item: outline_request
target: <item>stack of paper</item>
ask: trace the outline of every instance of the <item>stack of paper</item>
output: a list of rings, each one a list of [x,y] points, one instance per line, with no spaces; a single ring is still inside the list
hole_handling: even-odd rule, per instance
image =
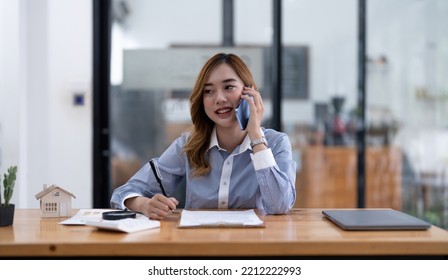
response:
[[[183,210],[181,216],[179,227],[263,227],[264,225],[263,221],[258,217],[253,209],[249,210],[237,211],[205,211]]]
[[[61,222],[58,224],[69,225],[85,225],[87,220],[100,221],[102,218],[102,213],[106,211],[111,211],[111,209],[81,209],[73,216],[72,217]]]

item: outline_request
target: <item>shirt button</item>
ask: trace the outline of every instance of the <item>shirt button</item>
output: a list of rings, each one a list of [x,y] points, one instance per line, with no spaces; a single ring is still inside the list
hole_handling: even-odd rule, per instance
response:
[[[224,180],[223,185],[227,185],[227,182],[225,181]]]
[[[226,205],[225,204],[224,200],[223,202],[221,202],[222,205]]]
[[[227,165],[230,165],[230,162],[228,160]]]

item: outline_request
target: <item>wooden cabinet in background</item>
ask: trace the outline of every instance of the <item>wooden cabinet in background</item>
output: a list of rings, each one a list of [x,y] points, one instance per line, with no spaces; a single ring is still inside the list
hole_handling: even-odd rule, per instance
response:
[[[311,146],[303,149],[302,160],[302,169],[297,175],[296,183],[297,199],[295,207],[304,208],[357,208],[357,161],[356,148]],[[373,208],[392,208],[397,210],[401,210],[401,171],[402,167],[401,152],[398,148],[386,147],[377,148],[369,147],[366,151],[366,207]]]

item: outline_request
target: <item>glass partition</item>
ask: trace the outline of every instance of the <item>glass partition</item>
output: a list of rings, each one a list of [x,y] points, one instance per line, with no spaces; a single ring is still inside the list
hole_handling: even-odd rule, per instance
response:
[[[424,219],[442,227],[448,228],[448,113],[448,88],[446,79],[448,68],[448,37],[446,33],[448,4],[439,0],[426,1],[367,1],[366,114],[366,175],[365,179],[366,207],[384,207],[398,209]],[[300,166],[296,185],[298,194],[297,207],[356,207],[357,149],[355,134],[359,127],[359,110],[357,104],[357,21],[358,1],[322,1],[284,1],[283,28],[285,49],[299,46],[306,49],[308,65],[302,65],[307,71],[307,93],[296,97],[283,92],[283,124],[292,141]],[[292,73],[288,68],[291,60],[286,59],[284,67],[286,73]],[[288,75],[283,78],[286,85]]]
[[[401,183],[402,210],[422,218],[436,225],[448,228],[448,90],[448,35],[446,31],[448,27],[448,2],[441,0],[415,1],[369,1],[368,12],[368,56],[367,61],[369,134],[368,141],[373,147],[389,146],[401,153],[399,164],[390,165],[380,157],[376,164],[378,168],[389,170],[398,169],[397,176]],[[385,184],[380,177],[375,179],[380,183]]]
[[[223,0],[170,0],[166,1],[144,0],[115,0],[112,34],[111,110],[112,182],[111,190],[123,183],[150,158],[158,155],[177,137],[190,126],[188,97],[199,69],[207,58],[218,51],[239,53],[252,68],[265,103],[264,126],[269,127],[272,114],[271,72],[272,0],[233,0],[234,45],[223,47]],[[366,114],[367,118],[366,153],[366,207],[383,207],[401,210],[447,228],[448,206],[448,152],[447,148],[448,108],[448,37],[445,32],[448,28],[448,2],[441,0],[405,0],[396,1],[376,0],[367,2],[367,33]],[[282,89],[282,130],[289,135],[294,151],[294,158],[298,164],[296,185],[297,195],[296,207],[339,208],[357,207],[357,146],[355,134],[359,129],[357,44],[358,26],[358,0],[321,0],[315,1],[291,0],[282,2],[283,72]]]
[[[282,105],[283,109],[282,122],[286,133],[290,136],[298,165],[296,185],[297,193],[296,207],[326,208],[343,207],[357,207],[357,187],[356,136],[356,124],[350,116],[357,108],[357,1],[352,0],[338,1],[283,1],[283,19],[284,49],[283,84],[284,88]]]

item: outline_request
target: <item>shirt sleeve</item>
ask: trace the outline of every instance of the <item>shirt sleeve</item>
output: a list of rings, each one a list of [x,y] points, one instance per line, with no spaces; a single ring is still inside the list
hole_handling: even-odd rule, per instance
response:
[[[276,165],[276,162],[271,149],[269,148],[258,152],[254,154],[251,153],[250,155],[254,165],[255,171],[260,170],[262,169],[271,167]]]
[[[112,208],[121,209],[125,209],[124,201],[129,198],[138,196],[142,196],[151,198],[156,194],[161,192],[160,187],[151,169],[149,162],[148,162],[123,185],[115,189],[113,192],[110,203]],[[183,135],[174,141],[162,155],[158,158],[156,160],[163,179],[163,183],[168,195],[172,194],[179,185],[185,173],[185,163],[182,157],[182,148],[187,136]]]
[[[263,206],[267,213],[272,214],[283,214],[290,210],[293,206],[296,198],[295,182],[296,176],[296,162],[292,158],[292,148],[288,136],[283,133],[279,133],[275,136],[268,140],[269,145],[269,149],[264,150],[251,155],[252,161],[254,166],[262,197]]]

